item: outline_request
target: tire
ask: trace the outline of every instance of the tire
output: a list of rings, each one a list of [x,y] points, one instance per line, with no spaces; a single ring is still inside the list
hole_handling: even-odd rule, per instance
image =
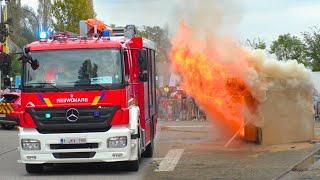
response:
[[[134,160],[136,161],[128,161],[127,164],[127,168],[125,168],[129,171],[138,171],[139,169],[139,162],[140,164],[139,160]]]
[[[2,127],[7,130],[10,130],[14,128],[16,126],[14,125],[7,125],[3,124]]]
[[[153,157],[154,149],[154,140],[151,140],[151,143],[147,145],[146,149],[143,153],[142,156],[146,158],[152,158]]]
[[[130,171],[135,171],[135,172],[139,170],[139,168],[141,157],[141,147],[140,149],[141,144],[139,143],[141,143],[140,139],[138,139],[138,143],[136,144],[140,145],[138,147],[137,153],[138,159],[133,161],[128,161],[127,164],[127,170]],[[140,132],[140,127],[139,130]]]
[[[40,173],[42,173],[44,169],[44,168],[43,164],[26,164],[25,167],[27,172],[31,174]]]

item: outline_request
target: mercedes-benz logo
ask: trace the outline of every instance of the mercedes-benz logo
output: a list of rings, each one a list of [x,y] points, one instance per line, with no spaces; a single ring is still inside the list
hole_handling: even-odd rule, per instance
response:
[[[79,118],[79,112],[78,110],[74,108],[71,108],[67,110],[66,113],[67,120],[70,122],[76,122]]]

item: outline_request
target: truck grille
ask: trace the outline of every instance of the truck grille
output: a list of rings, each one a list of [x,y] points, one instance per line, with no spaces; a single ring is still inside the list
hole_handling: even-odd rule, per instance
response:
[[[50,144],[50,149],[54,150],[65,149],[93,149],[98,148],[98,143],[88,143],[84,144]]]
[[[90,107],[68,108],[30,108],[25,111],[30,114],[37,125],[37,130],[41,133],[47,134],[52,133],[74,133],[97,132],[103,132],[108,131],[111,127],[111,121],[116,111],[120,109],[120,106],[105,106],[101,107]],[[76,109],[78,117],[76,121],[69,121],[67,118],[67,111],[71,109]],[[46,117],[50,113],[50,118]]]
[[[96,152],[73,152],[71,153],[53,153],[53,156],[57,159],[64,159],[79,158],[93,158],[95,156]]]

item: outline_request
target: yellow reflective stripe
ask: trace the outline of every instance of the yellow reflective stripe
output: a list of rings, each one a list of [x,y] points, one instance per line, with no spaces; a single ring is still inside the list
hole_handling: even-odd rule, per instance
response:
[[[9,108],[10,113],[14,112],[14,110],[11,103],[7,103],[7,107]]]
[[[95,96],[94,101],[93,99],[92,105],[97,105],[100,99],[100,96]]]
[[[1,104],[4,114],[9,114],[9,113],[7,109],[5,104],[3,103]]]
[[[3,114],[4,114],[4,109],[3,111],[2,103],[0,103],[0,113]]]
[[[8,102],[7,104],[6,102],[5,107],[7,111],[7,114],[10,114],[12,112],[9,107]]]
[[[49,107],[53,107],[53,106],[49,98],[44,98],[44,100],[47,106]]]

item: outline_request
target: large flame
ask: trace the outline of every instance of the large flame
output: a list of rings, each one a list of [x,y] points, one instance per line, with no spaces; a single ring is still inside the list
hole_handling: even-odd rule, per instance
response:
[[[205,39],[197,38],[197,34],[189,26],[182,22],[179,27],[175,37],[172,40],[172,48],[170,54],[171,59],[174,70],[181,75],[182,79],[181,87],[196,100],[198,104],[206,113],[208,117],[222,128],[226,133],[233,133],[239,130],[243,125],[246,120],[244,114],[244,108],[249,107],[250,112],[254,112],[257,102],[252,96],[251,89],[244,77],[246,72],[243,70],[251,67],[247,52],[237,46],[231,40],[221,39],[214,37],[206,37]]]

